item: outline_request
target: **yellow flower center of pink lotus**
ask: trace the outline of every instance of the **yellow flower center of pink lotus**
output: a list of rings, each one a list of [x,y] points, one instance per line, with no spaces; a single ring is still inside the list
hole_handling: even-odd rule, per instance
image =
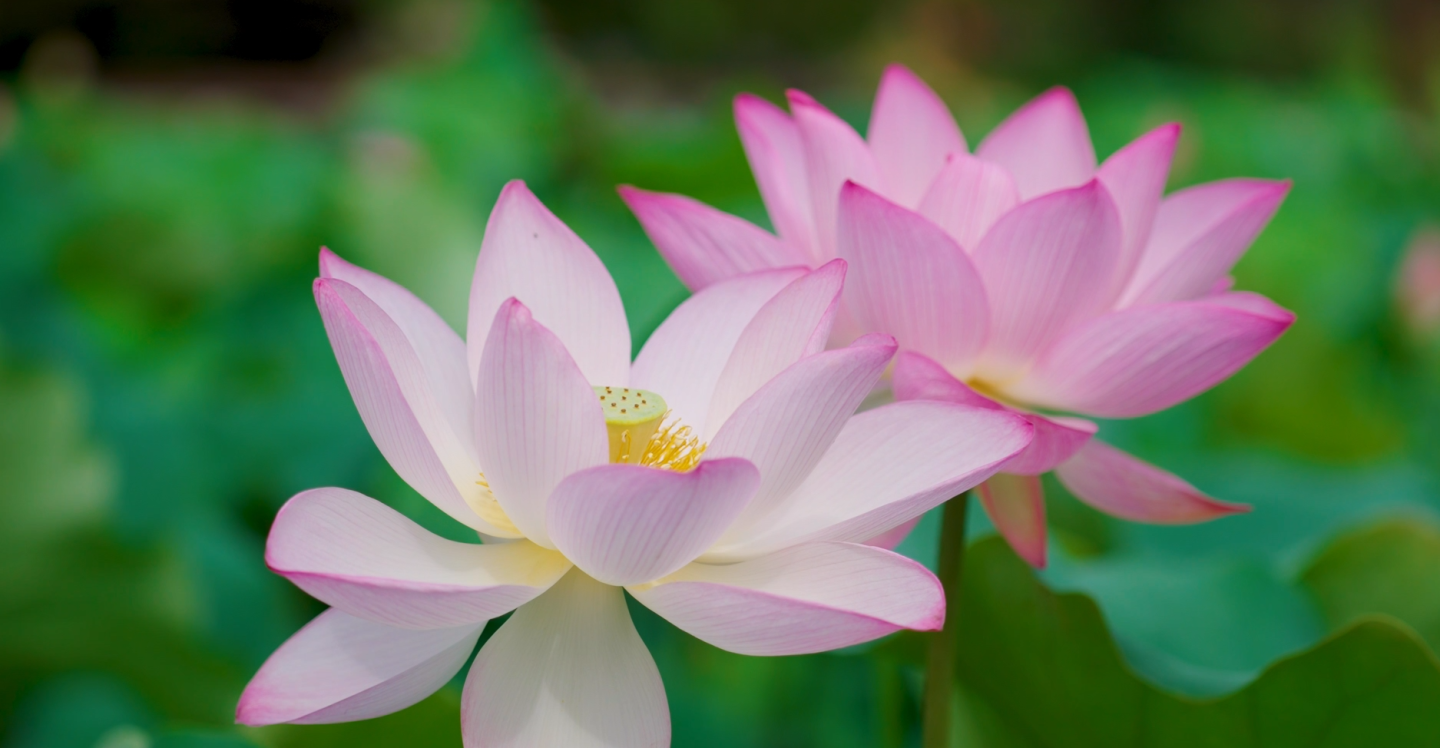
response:
[[[677,419],[669,418],[669,410],[663,398],[655,393],[639,389],[607,387],[594,387],[605,415],[610,451],[610,462],[636,464],[659,469],[684,472],[694,468],[699,462],[706,448],[688,426],[681,425]]]

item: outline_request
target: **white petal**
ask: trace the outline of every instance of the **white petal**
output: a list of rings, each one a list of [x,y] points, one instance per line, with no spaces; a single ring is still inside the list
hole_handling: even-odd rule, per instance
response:
[[[463,697],[462,722],[465,748],[663,748],[670,745],[670,719],[662,683],[656,665],[631,623],[621,589],[600,584],[575,569],[540,598],[517,610],[484,646],[469,670]]]

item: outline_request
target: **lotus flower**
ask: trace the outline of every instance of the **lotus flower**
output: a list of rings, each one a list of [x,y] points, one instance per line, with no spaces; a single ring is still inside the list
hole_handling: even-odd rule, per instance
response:
[[[344,377],[371,436],[397,473],[422,495],[487,540],[482,544],[442,540],[376,500],[336,487],[302,492],[282,507],[269,536],[265,560],[272,569],[331,606],[267,660],[243,694],[236,716],[244,724],[336,722],[379,716],[414,704],[449,680],[467,660],[487,620],[515,610],[476,656],[465,683],[462,721],[466,746],[664,746],[671,724],[658,670],[629,619],[622,589],[682,629],[720,648],[753,655],[805,654],[863,642],[903,628],[934,630],[943,622],[944,600],[937,579],[921,566],[890,551],[860,543],[981,482],[1029,443],[1032,428],[1022,417],[948,402],[899,403],[851,416],[890,362],[896,346],[888,335],[863,336],[839,350],[822,351],[839,300],[846,263],[773,270],[714,284],[676,308],[631,364],[629,327],[614,283],[595,254],[517,182],[510,184],[492,213],[477,264],[465,343],[422,302],[394,283],[322,251],[316,298]]]
[[[790,113],[747,94],[734,102],[740,135],[777,235],[690,199],[621,187],[622,195],[678,276],[693,289],[766,268],[801,263],[816,267],[838,256],[851,264],[833,346],[865,333],[886,332],[902,346],[892,377],[898,399],[933,399],[1023,413],[1037,429],[1033,445],[978,492],[993,521],[1021,556],[1039,567],[1046,561],[1044,506],[1039,475],[1052,469],[1075,496],[1106,512],[1132,520],[1162,523],[1198,522],[1246,509],[1201,494],[1184,480],[1092,438],[1098,427],[1088,419],[1040,414],[1039,410],[1118,419],[1147,415],[1181,402],[1226,379],[1277,338],[1294,316],[1258,295],[1230,291],[1229,270],[1271,218],[1288,190],[1288,182],[1236,179],[1204,184],[1161,197],[1180,127],[1166,124],[1138,138],[1098,166],[1085,122],[1072,93],[1060,87],[1040,95],[996,127],[972,154],[941,100],[906,68],[889,67],[877,95],[866,140],[804,93],[789,92]]]

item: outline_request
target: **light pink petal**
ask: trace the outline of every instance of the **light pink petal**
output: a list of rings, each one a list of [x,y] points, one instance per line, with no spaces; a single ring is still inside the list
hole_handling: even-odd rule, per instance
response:
[[[1094,176],[1096,159],[1086,123],[1073,94],[1066,88],[1056,87],[1040,95],[1013,113],[993,130],[978,146],[974,155],[1006,168],[1014,178],[1022,198],[1027,200],[1042,194],[1083,184]]]
[[[1034,567],[1043,569],[1046,565],[1046,532],[1043,488],[1039,476],[999,473],[982,483],[976,491],[992,522],[1019,556]]]
[[[734,111],[738,132],[764,202],[777,234],[788,243],[800,249],[810,264],[822,262],[815,233],[804,154],[799,133],[794,122],[785,111],[765,100],[749,94],[739,94],[734,101]]]
[[[666,575],[689,563],[718,539],[749,502],[760,482],[760,472],[745,459],[705,459],[692,471],[681,473],[634,465],[619,464],[599,466],[570,475],[558,485],[548,505],[549,533],[563,554],[593,578],[606,584],[623,585],[650,581]]]
[[[314,283],[315,298],[342,373],[367,430],[390,465],[414,489],[457,520],[479,530],[500,532],[481,520],[468,503],[481,490],[474,484],[480,472],[464,443],[455,434],[434,393],[421,361],[397,324],[358,288],[336,278],[319,278]]]
[[[469,670],[462,698],[462,727],[465,748],[527,748],[545,746],[572,748],[669,747],[671,732],[667,701],[658,670],[631,622],[622,590],[597,582],[575,569],[538,599],[518,609],[482,648]]]
[[[279,511],[267,541],[266,562],[270,568],[320,600],[349,614],[391,626],[416,629],[444,628],[484,622],[509,611],[541,594],[572,566],[563,556],[523,540],[485,545],[456,542],[437,537],[386,505],[355,492],[337,488],[322,488],[299,493]]]
[[[951,153],[969,153],[964,138],[945,104],[921,79],[902,65],[892,64],[885,69],[873,107],[867,134],[867,140],[882,178],[888,189],[887,196],[910,209],[916,207]]]
[[[476,443],[490,488],[508,517],[531,540],[547,548],[554,548],[545,531],[547,499],[564,477],[581,469],[608,462],[609,451],[607,431],[598,398],[559,339],[532,317],[524,305],[512,298],[497,313],[480,364],[479,384],[476,395]]]
[[[1101,165],[1097,175],[1116,202],[1124,229],[1124,239],[1113,292],[1119,294],[1136,268],[1149,237],[1157,209],[1160,203],[1180,132],[1180,125],[1172,123],[1159,127],[1140,137],[1115,153]]]
[[[684,196],[649,192],[622,185],[619,192],[663,257],[686,286],[697,291],[721,280],[756,271],[809,264],[809,255],[797,246],[787,243],[749,222]]]
[[[765,656],[804,654],[825,651],[868,641],[901,629],[938,631],[944,623],[945,599],[938,579],[920,564],[890,551],[851,543],[820,542],[800,545],[739,563],[722,565],[692,564],[656,583],[627,588],[635,598],[681,629],[717,647],[742,654]]]
[[[467,340],[471,372],[478,371],[488,332],[503,301],[518,298],[561,341],[589,382],[598,386],[627,386],[631,346],[628,322],[615,283],[597,256],[576,234],[540,203],[521,181],[513,181],[506,185],[489,217],[470,294]]]
[[[1020,201],[1019,193],[1010,174],[1002,167],[962,152],[952,154],[919,203],[918,211],[943,229],[968,252],[974,252],[985,234],[1003,214],[1015,207]]]
[[[894,528],[862,542],[866,545],[892,551],[903,542],[919,523],[924,516],[917,516]]]
[[[393,713],[419,702],[445,684],[465,664],[483,628],[483,624],[444,629],[411,630],[388,627],[332,609],[318,616],[283,644],[260,669],[244,690],[237,707],[236,722],[253,727],[281,723],[317,724],[362,720]]]
[[[474,448],[470,423],[473,406],[473,391],[466,362],[466,351],[464,341],[427,305],[402,286],[380,275],[348,263],[327,248],[322,248],[319,261],[321,277],[339,279],[358,289],[379,307],[400,329],[418,358],[419,368],[424,374],[426,387],[438,410],[446,419],[450,427],[449,434],[473,460]],[[433,429],[427,424],[427,433]]]
[[[719,282],[705,288],[681,303],[651,335],[634,362],[630,379],[632,386],[657,393],[665,400],[673,415],[698,432],[703,432],[705,420],[717,383],[743,332],[762,307],[782,289],[806,273],[801,268],[789,268],[759,272]]]
[[[973,257],[991,303],[990,339],[981,365],[983,375],[992,381],[1005,382],[1066,330],[1103,310],[1112,298],[1110,285],[1118,260],[1123,233],[1115,203],[1097,180],[1078,188],[1051,193],[1025,203],[1004,215],[982,240]]]
[[[961,247],[936,225],[856,184],[847,183],[841,192],[838,255],[850,263],[844,293],[846,304],[863,330],[892,334],[902,348],[921,352],[962,372],[970,367],[985,344],[989,325],[989,303],[977,270]]]
[[[1249,505],[1221,502],[1205,495],[1180,478],[1097,440],[1092,440],[1070,460],[1056,468],[1056,475],[1064,486],[1080,499],[1103,512],[1128,520],[1159,524],[1185,524],[1207,521],[1231,514],[1249,512]]]
[[[735,411],[709,444],[705,457],[738,457],[751,461],[759,468],[761,480],[757,494],[721,542],[734,542],[768,523],[766,517],[810,475],[847,422],[879,380],[895,350],[895,341],[887,336],[864,336],[850,347],[820,353],[795,363],[764,385]]]
[[[1121,303],[1125,305],[1149,304],[1196,298],[1209,292],[1230,270],[1271,219],[1288,192],[1291,182],[1251,179],[1230,179],[1192,187],[1169,196],[1160,204],[1151,236]]]
[[[952,375],[936,362],[918,354],[903,352],[897,357],[892,379],[896,400],[935,400],[995,410],[1005,410],[1024,417],[1034,428],[1034,435],[1030,445],[1004,465],[1005,472],[1025,475],[1037,475],[1049,471],[1075,453],[1097,430],[1096,424],[1082,419],[1042,415],[1011,409],[978,393]]]
[[[835,257],[836,217],[840,188],[848,180],[878,190],[883,184],[870,149],[863,139],[846,123],[806,94],[793,90],[787,92],[793,119],[799,132],[806,165],[812,214],[821,257],[827,259]]]
[[[1278,338],[1294,320],[1294,315],[1259,296],[1225,294],[1200,300],[1130,308],[1099,317],[1067,334],[1039,358],[1029,375],[1011,389],[1015,396],[1036,404],[1104,417],[1134,417],[1162,410],[1190,398],[1225,380]]]
[[[716,546],[700,560],[714,562],[749,558],[804,542],[823,540],[861,542],[894,528],[985,480],[1029,443],[1033,429],[1023,418],[1009,413],[938,402],[911,401],[895,403],[861,413],[851,418],[809,477],[772,513],[764,531],[737,543]]]
[[[776,375],[803,357],[818,352],[825,347],[839,304],[846,268],[844,260],[835,260],[793,281],[762,306],[742,331],[717,380],[701,433],[708,442],[740,404]]]

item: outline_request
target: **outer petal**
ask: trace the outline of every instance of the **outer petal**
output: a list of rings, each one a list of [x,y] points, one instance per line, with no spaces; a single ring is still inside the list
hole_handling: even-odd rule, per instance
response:
[[[835,247],[837,206],[841,186],[848,180],[879,190],[882,182],[872,154],[868,146],[850,126],[803,92],[791,90],[787,93],[793,117],[799,132],[806,165],[812,214],[821,257],[826,259],[835,257]]]
[[[809,264],[809,256],[801,247],[787,243],[749,222],[684,196],[650,192],[620,185],[618,191],[659,251],[679,278],[692,290],[700,290],[715,282],[754,271]]]
[[[739,94],[734,101],[734,111],[738,132],[764,202],[777,234],[787,242],[799,248],[809,258],[807,264],[821,262],[811,209],[808,178],[800,135],[795,123],[785,111],[765,100],[750,94]]]
[[[519,298],[564,345],[590,383],[601,386],[627,386],[631,345],[625,313],[613,279],[593,251],[534,197],[521,181],[512,181],[503,189],[488,222],[471,289],[467,338],[471,371],[477,372],[488,332],[502,303],[509,298]]]
[[[1046,532],[1043,488],[1039,477],[999,473],[981,484],[977,492],[992,522],[1019,556],[1036,568],[1044,568],[1046,564]]]
[[[836,260],[792,282],[762,306],[742,331],[717,381],[701,434],[710,440],[736,408],[776,375],[803,357],[824,349],[838,307],[846,270],[844,261]]]
[[[433,392],[421,362],[399,327],[371,300],[358,289],[336,278],[319,278],[314,283],[315,298],[343,376],[370,435],[389,463],[409,485],[455,519],[476,529],[496,533],[502,532],[480,519],[468,503],[479,498],[478,469],[461,440],[456,437]]]
[[[1028,444],[1033,428],[1021,417],[1007,413],[936,402],[898,402],[853,416],[806,481],[771,516],[768,530],[736,544],[718,546],[700,560],[712,562],[749,558],[800,543],[821,540],[860,542],[898,526],[985,480]]]
[[[963,250],[935,224],[851,182],[841,191],[838,246],[839,256],[850,264],[844,293],[847,306],[864,330],[892,334],[903,349],[920,351],[959,371],[968,370],[984,345],[989,328],[989,302],[977,270]]]
[[[848,348],[823,352],[804,359],[783,371],[743,403],[710,442],[705,456],[738,457],[749,460],[759,468],[761,479],[758,493],[721,542],[735,542],[767,524],[766,516],[807,478],[858,407],[879,380],[896,347],[893,338],[877,335],[864,337]]]
[[[591,577],[606,584],[623,585],[649,581],[670,574],[693,560],[718,539],[750,501],[760,483],[760,472],[746,459],[705,460],[691,472],[680,473],[633,465],[603,465],[573,474],[558,485],[548,504],[549,531],[558,548]]]
[[[311,595],[350,614],[390,626],[417,629],[443,628],[480,623],[509,611],[543,593],[572,566],[563,556],[525,541],[481,545],[453,542],[434,535],[384,504],[354,492],[336,488],[320,488],[298,494],[281,509],[269,534],[266,553],[266,565]]]
[[[649,653],[633,627],[621,590],[598,583],[575,569],[539,599],[517,610],[484,646],[469,670],[462,701],[462,726],[466,748],[561,746],[568,748],[664,747],[670,745],[670,720],[661,678]]]
[[[1275,213],[1290,188],[1290,183],[1251,179],[1233,179],[1199,185],[1173,194],[1162,203],[1157,214],[1152,235],[1121,303],[1126,306],[1190,299],[1205,295],[1227,274]]]
[[[492,491],[511,521],[531,540],[548,548],[553,547],[545,531],[546,500],[564,477],[578,470],[608,462],[608,439],[599,400],[558,338],[532,318],[525,305],[511,298],[498,311],[480,363],[480,375],[476,398],[476,444]]]
[[[312,724],[363,720],[392,713],[418,702],[444,685],[466,663],[484,625],[418,631],[392,628],[331,609],[314,619],[272,654],[246,688],[238,703],[236,721],[241,724],[256,726],[286,722]]]
[[[1052,193],[1023,204],[1005,215],[990,229],[973,256],[992,305],[990,339],[981,373],[992,382],[1003,383],[1066,330],[1100,311],[1111,301],[1111,283],[1118,259],[1123,234],[1115,204],[1098,180],[1080,188]]]
[[[1096,319],[1066,335],[1040,357],[1030,374],[1012,389],[1015,395],[1029,402],[1105,417],[1136,417],[1161,410],[1193,397],[1229,377],[1277,339],[1295,319],[1293,314],[1256,295],[1231,293],[1199,300],[1125,309]]]
[[[1047,91],[1020,108],[988,134],[975,151],[978,157],[1005,167],[1015,179],[1022,197],[1027,200],[1042,194],[1079,185],[1092,178],[1096,165],[1096,159],[1085,121],[1073,94],[1067,88],[1057,87]]]
[[[921,79],[902,65],[892,64],[886,68],[877,93],[869,124],[867,139],[881,176],[889,190],[888,196],[906,207],[915,208],[951,153],[969,153],[964,138],[945,104]]]
[[[705,420],[717,383],[743,332],[762,307],[782,289],[807,273],[799,267],[759,272],[716,283],[691,296],[672,312],[647,340],[632,366],[631,381],[633,386],[658,393],[664,398],[672,413],[698,433],[703,433]]]
[[[919,203],[919,212],[942,228],[967,251],[975,250],[985,234],[1003,214],[1015,207],[1021,201],[1012,176],[1003,167],[963,153],[956,153],[951,155]]]
[[[1094,423],[1077,418],[1063,417],[1048,417],[1033,413],[1010,409],[978,393],[954,377],[937,363],[921,355],[903,351],[897,358],[892,381],[897,400],[935,400],[995,410],[1005,410],[1025,418],[1034,428],[1033,439],[1025,449],[1005,464],[1005,472],[1023,475],[1037,475],[1049,471],[1072,456],[1098,430]]]
[[[473,431],[470,425],[473,402],[473,390],[467,367],[465,345],[461,338],[427,305],[402,286],[381,276],[348,263],[327,248],[322,248],[319,261],[321,277],[338,279],[358,289],[378,306],[401,330],[418,358],[419,368],[424,374],[426,387],[437,408],[449,425],[448,437],[458,443],[465,454],[474,459]],[[440,431],[427,424],[427,434]]]
[[[1123,519],[1160,524],[1185,524],[1206,521],[1231,514],[1249,512],[1250,506],[1219,501],[1205,495],[1182,479],[1097,440],[1092,440],[1074,457],[1056,469],[1057,478],[1077,497],[1100,510]]]
[[[1147,242],[1166,182],[1180,132],[1180,125],[1172,123],[1157,128],[1135,140],[1111,156],[1100,168],[1097,176],[1113,197],[1119,210],[1124,232],[1124,241],[1113,287],[1116,295],[1122,291],[1136,267]]]
[[[628,588],[635,598],[683,630],[719,648],[743,654],[764,656],[814,653],[865,642],[904,628],[930,631],[942,628],[946,604],[939,581],[923,566],[898,554],[864,545],[826,542],[801,545],[740,563],[723,565],[692,564],[656,583]]]

